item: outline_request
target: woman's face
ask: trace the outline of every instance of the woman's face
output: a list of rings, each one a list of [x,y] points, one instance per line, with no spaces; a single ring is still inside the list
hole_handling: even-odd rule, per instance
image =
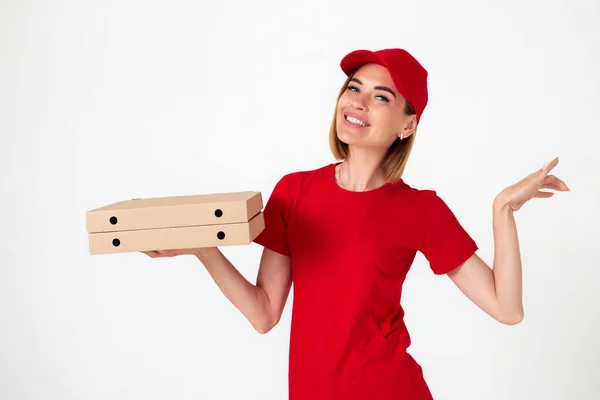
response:
[[[357,71],[345,90],[338,102],[336,116],[337,136],[342,142],[355,147],[373,148],[381,150],[387,149],[402,133],[406,139],[416,128],[416,115],[407,116],[404,111],[405,105],[405,100],[400,94],[394,84],[386,68],[377,64],[366,64]]]

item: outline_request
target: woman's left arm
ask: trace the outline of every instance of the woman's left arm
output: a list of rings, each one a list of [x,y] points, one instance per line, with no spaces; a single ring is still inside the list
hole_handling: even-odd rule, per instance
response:
[[[494,200],[493,209],[494,258],[492,269],[476,254],[470,257],[464,264],[450,272],[448,276],[456,285],[472,302],[499,322],[509,325],[517,324],[522,320],[524,315],[522,298],[522,268],[518,237],[514,215],[526,202],[534,198],[551,198],[555,193],[539,190],[545,188],[561,191],[569,191],[567,185],[555,176],[548,173],[559,163],[557,157],[541,169],[531,174],[515,184],[504,189]]]

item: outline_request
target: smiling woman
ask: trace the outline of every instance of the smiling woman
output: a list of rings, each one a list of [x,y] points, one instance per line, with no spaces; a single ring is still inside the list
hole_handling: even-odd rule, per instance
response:
[[[348,77],[339,93],[335,112],[331,126],[329,139],[331,149],[336,159],[344,159],[348,157],[349,145],[362,145],[386,148],[387,155],[382,161],[384,180],[393,183],[398,181],[403,173],[413,146],[418,122],[417,114],[412,104],[406,100],[398,90],[389,72],[383,65],[372,63],[366,64],[357,70],[352,70],[348,61],[353,55],[347,56],[341,67],[346,70]],[[357,128],[371,128],[374,123],[376,129],[369,129],[369,135]],[[425,90],[424,102],[428,101]]]
[[[330,132],[330,147],[337,162],[314,169],[286,174],[277,183],[264,209],[265,229],[254,241],[264,247],[256,283],[247,281],[217,248],[148,253],[152,258],[192,253],[202,262],[221,290],[259,332],[266,333],[278,324],[293,282],[294,290],[289,359],[289,400],[369,399],[386,400],[396,399],[429,400],[433,398],[419,365],[407,351],[411,341],[406,325],[401,300],[402,286],[418,251],[426,257],[434,274],[447,275],[468,298],[486,313],[503,324],[517,324],[523,317],[520,255],[513,213],[533,197],[544,198],[553,195],[540,189],[568,190],[564,182],[548,173],[558,164],[556,159],[498,194],[493,203],[494,248],[496,252],[492,269],[476,254],[478,246],[436,192],[412,187],[401,179],[415,139],[415,132],[428,101],[427,72],[413,56],[403,49],[388,49],[379,51],[358,50],[342,58],[341,67],[347,78],[338,96]]]

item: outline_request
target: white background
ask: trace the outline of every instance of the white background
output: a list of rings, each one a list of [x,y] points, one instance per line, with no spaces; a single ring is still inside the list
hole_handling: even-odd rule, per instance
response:
[[[435,399],[596,399],[600,397],[600,305],[598,137],[600,133],[600,3],[596,1],[415,1],[411,2],[281,1],[194,2],[190,1],[5,1],[0,2],[0,154],[2,203],[0,278],[0,399],[287,399],[287,356],[291,305],[288,301],[280,326],[261,336],[223,296],[200,263],[191,257],[155,260],[140,254],[89,256],[84,211],[128,198],[249,190],[261,190],[266,201],[281,175],[334,162],[328,147],[328,131],[337,91],[345,78],[339,68],[340,58],[352,49],[402,47],[413,53],[430,72],[430,98],[404,178],[412,187],[437,189],[478,244],[483,259],[493,262],[492,201],[498,192],[559,155],[561,162],[554,172],[573,190],[550,199],[534,199],[516,214],[523,260],[525,320],[515,327],[500,325],[470,303],[447,278],[434,276],[420,253],[405,284],[403,303],[413,344],[409,350],[422,366]],[[255,280],[261,248],[255,245],[221,249],[246,277]]]

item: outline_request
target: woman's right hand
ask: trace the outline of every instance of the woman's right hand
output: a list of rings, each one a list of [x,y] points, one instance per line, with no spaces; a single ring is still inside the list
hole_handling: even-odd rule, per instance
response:
[[[158,258],[173,257],[183,255],[193,255],[199,257],[217,248],[215,247],[211,247],[207,248],[203,248],[181,249],[159,250],[153,251],[142,251],[142,253],[152,258]]]

